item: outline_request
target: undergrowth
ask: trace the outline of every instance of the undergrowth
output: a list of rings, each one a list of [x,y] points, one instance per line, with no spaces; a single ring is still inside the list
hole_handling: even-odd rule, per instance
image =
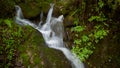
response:
[[[74,45],[72,49],[72,52],[76,54],[80,59],[82,61],[86,61],[90,56],[91,55],[92,55],[94,51],[97,44],[99,44],[99,41],[103,39],[108,35],[109,31],[107,28],[108,27],[109,27],[106,23],[107,18],[106,18],[104,14],[101,10],[104,5],[105,4],[101,1],[103,0],[99,0],[98,5],[97,7],[96,5],[96,9],[95,9],[98,14],[96,15],[92,15],[88,18],[86,22],[85,21],[81,22],[79,20],[81,19],[76,19],[75,17],[74,25],[76,26],[71,28],[71,32],[74,32],[75,34],[74,41]],[[92,24],[90,25],[95,24],[92,26],[87,26],[87,24]],[[85,7],[81,7],[80,10],[85,9]],[[85,6],[85,4],[81,5],[84,6]],[[81,12],[80,12],[81,14],[83,13]],[[83,3],[85,3],[84,1]],[[89,23],[86,23],[87,22]],[[89,28],[90,27],[92,28]]]
[[[34,66],[33,67],[38,64],[41,65],[38,63],[42,62],[40,60],[39,52],[36,51],[38,51],[36,41],[35,37],[34,33],[35,35],[33,28],[28,26],[27,27],[21,26],[20,26],[17,24],[11,19],[0,19],[0,57],[1,57],[0,61],[2,61],[2,63],[0,63],[0,68],[8,68],[13,67],[17,64],[15,63],[20,63],[22,65],[26,67],[30,67]],[[30,52],[33,56],[32,55],[32,59],[35,59],[31,61],[30,58],[31,56],[29,54]],[[34,64],[29,65],[32,61]]]

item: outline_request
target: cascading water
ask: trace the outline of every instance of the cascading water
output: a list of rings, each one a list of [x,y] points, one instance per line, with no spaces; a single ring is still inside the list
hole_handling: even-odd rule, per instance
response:
[[[17,13],[15,19],[16,23],[17,23],[23,26],[24,25],[29,25],[36,29],[37,30],[41,33],[45,41],[45,42],[49,48],[52,48],[62,51],[66,57],[72,64],[73,68],[84,68],[84,64],[77,58],[75,54],[71,52],[68,48],[66,48],[64,43],[63,40],[63,22],[62,24],[63,20],[63,15],[61,15],[57,18],[52,17],[52,15],[54,4],[50,4],[51,8],[49,10],[46,21],[44,25],[41,25],[42,21],[43,23],[42,18],[42,12],[41,15],[41,20],[39,24],[40,25],[37,25],[33,23],[26,19],[24,19],[21,8],[18,6],[16,6],[16,9]]]

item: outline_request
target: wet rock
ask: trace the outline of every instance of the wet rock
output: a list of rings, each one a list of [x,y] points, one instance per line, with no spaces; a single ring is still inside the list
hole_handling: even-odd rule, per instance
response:
[[[74,26],[74,18],[71,16],[67,16],[66,18],[65,16],[64,25],[66,27],[70,27],[70,28]]]

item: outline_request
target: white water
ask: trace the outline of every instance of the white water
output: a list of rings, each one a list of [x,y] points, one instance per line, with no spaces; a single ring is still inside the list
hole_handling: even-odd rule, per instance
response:
[[[62,24],[63,20],[63,15],[61,15],[57,18],[52,17],[52,15],[54,4],[50,4],[51,7],[50,7],[47,17],[46,21],[44,25],[41,25],[41,23],[43,23],[42,19],[42,14],[43,16],[42,12],[40,16],[41,16],[41,20],[39,24],[40,25],[37,25],[33,23],[26,19],[24,19],[21,9],[19,6],[16,6],[16,9],[17,13],[15,19],[16,23],[17,23],[23,26],[24,25],[29,25],[36,29],[41,33],[42,33],[44,39],[48,47],[56,49],[62,51],[63,53],[69,61],[70,61],[73,68],[84,68],[84,66],[82,62],[75,56],[76,55],[72,53],[69,49],[65,47],[63,40],[63,22]]]

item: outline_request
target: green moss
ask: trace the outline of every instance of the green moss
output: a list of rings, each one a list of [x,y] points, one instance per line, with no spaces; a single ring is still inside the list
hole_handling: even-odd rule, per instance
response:
[[[1,50],[1,55],[6,57],[3,57],[6,59],[2,61],[4,61],[3,64],[4,66],[3,67],[7,65],[7,67],[11,66],[12,65],[12,61],[15,60],[14,55],[16,54],[15,51],[16,51],[18,46],[19,46],[22,41],[21,37],[22,39],[23,37],[22,36],[23,32],[21,31],[21,27],[17,26],[13,21],[12,19],[1,19],[0,31],[2,32],[0,32],[1,36],[0,34],[1,38],[0,36],[1,43],[0,41],[1,46],[0,47],[4,49],[1,49],[0,52]]]
[[[29,65],[29,57],[26,53],[25,51],[24,53],[20,54],[20,56],[23,62],[23,64],[28,65]]]
[[[28,18],[30,17],[34,17],[38,15],[40,12],[40,8],[35,5],[34,6],[30,4],[25,4],[24,3],[20,4],[21,7],[25,16]]]

